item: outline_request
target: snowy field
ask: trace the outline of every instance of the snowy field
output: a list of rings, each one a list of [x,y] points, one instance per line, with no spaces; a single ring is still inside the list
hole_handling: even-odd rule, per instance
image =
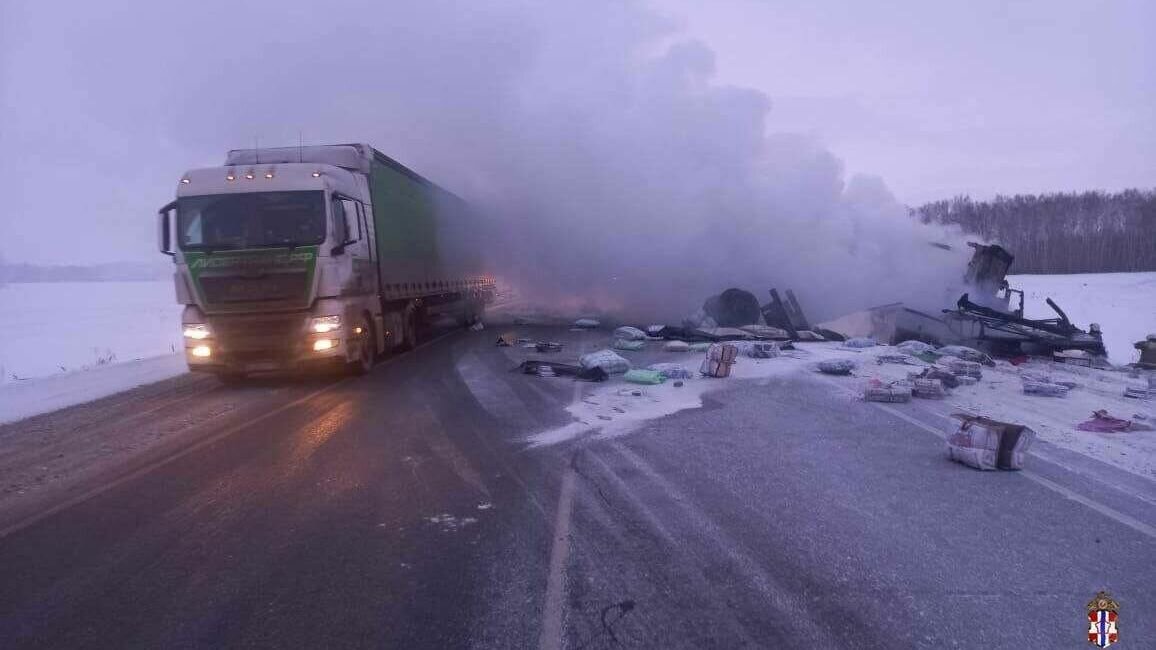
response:
[[[171,354],[181,349],[179,322],[181,307],[176,304],[172,280],[153,282],[23,283],[0,286],[0,366],[5,383],[84,371],[102,366]]]
[[[1025,315],[1030,318],[1052,318],[1057,315],[1044,301],[1050,296],[1078,327],[1085,329],[1094,321],[1102,326],[1105,344],[1112,362],[1120,365],[1138,360],[1138,353],[1133,347],[1133,343],[1144,339],[1147,334],[1156,332],[1156,273],[1112,273],[1107,274],[1039,275],[1015,275],[1008,278],[1010,285],[1025,291]]]

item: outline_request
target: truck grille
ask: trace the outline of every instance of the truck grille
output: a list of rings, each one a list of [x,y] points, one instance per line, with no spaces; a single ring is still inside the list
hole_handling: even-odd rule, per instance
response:
[[[257,277],[249,277],[236,275],[214,276],[203,276],[199,278],[205,301],[210,304],[248,302],[265,302],[299,300],[304,298],[308,289],[307,283],[308,275],[304,272],[290,272],[286,273],[270,273]]]
[[[223,351],[231,357],[242,356],[253,358],[287,355],[298,348],[305,339],[305,317],[300,314],[251,317],[210,317],[210,328]]]

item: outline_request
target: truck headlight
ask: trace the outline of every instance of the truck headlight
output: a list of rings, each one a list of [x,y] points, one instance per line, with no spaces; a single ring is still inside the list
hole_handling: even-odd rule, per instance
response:
[[[206,358],[210,357],[212,353],[210,347],[206,345],[200,345],[191,349],[191,355],[197,357],[202,358]]]
[[[341,317],[337,315],[313,317],[310,323],[310,331],[317,333],[326,333],[334,331],[341,327]]]
[[[320,339],[313,342],[313,350],[318,352],[330,350],[336,347],[337,343],[336,341],[329,339]]]
[[[183,328],[183,337],[196,340],[202,340],[207,338],[211,335],[207,324],[193,323],[191,324],[185,324]]]

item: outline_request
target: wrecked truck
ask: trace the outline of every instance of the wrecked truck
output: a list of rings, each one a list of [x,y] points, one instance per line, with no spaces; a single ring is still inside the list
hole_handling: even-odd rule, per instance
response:
[[[1009,286],[1006,277],[1015,257],[1000,245],[968,244],[975,250],[962,279],[969,290],[961,295],[954,307],[935,313],[912,308],[900,302],[878,306],[824,323],[820,326],[852,337],[871,337],[878,341],[896,344],[906,340],[917,340],[936,345],[961,344],[1002,354],[1045,353],[1072,349],[1083,350],[1098,356],[1107,356],[1099,327],[1093,323],[1087,331],[1076,327],[1058,305],[1049,298],[1046,303],[1058,314],[1054,319],[1029,319],[1024,317],[1023,292]]]

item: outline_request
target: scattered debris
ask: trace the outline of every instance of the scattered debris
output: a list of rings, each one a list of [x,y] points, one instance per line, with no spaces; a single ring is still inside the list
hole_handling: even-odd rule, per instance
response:
[[[908,340],[899,343],[896,347],[899,351],[912,356],[924,353],[935,352],[935,347],[922,341],[916,340]]]
[[[850,375],[856,364],[854,361],[846,359],[837,359],[835,360],[828,360],[819,362],[818,367],[819,371],[825,374],[838,375]]]
[[[557,342],[538,342],[535,346],[536,350],[541,353],[550,353],[561,352],[563,345]]]
[[[667,378],[662,372],[652,370],[631,369],[624,374],[624,380],[631,383],[654,385],[663,383]]]
[[[741,326],[739,329],[757,338],[777,340],[786,340],[790,338],[786,331],[779,328],[766,325],[753,324]]]
[[[931,352],[924,352],[913,355],[916,358],[926,363],[933,364],[937,363],[942,356],[933,351]]]
[[[916,397],[927,399],[942,399],[946,397],[947,392],[941,379],[935,378],[920,377],[912,380],[912,394]]]
[[[1023,425],[998,421],[983,417],[960,413],[951,416],[960,420],[960,427],[947,438],[948,455],[953,460],[978,469],[987,470],[1003,469],[1008,470],[1018,470],[1023,468],[1024,458],[1036,435],[1032,429]]]
[[[762,359],[775,358],[780,356],[780,350],[778,344],[774,342],[769,342],[757,341],[748,343],[745,348],[745,353],[748,357]]]
[[[799,341],[815,342],[819,342],[827,340],[822,335],[810,330],[798,330],[796,333],[795,339]]]
[[[800,331],[808,331],[812,329],[804,315],[796,297],[790,289],[786,290],[787,302],[782,301],[777,290],[773,288],[769,290],[771,297],[771,302],[761,307],[763,317],[767,325],[785,330],[791,338],[798,339]],[[818,340],[823,340],[820,336]]]
[[[1077,430],[1101,433],[1113,433],[1130,431],[1151,430],[1151,426],[1141,423],[1113,417],[1104,409],[1093,411],[1092,418],[1077,425]]]
[[[689,345],[689,351],[696,352],[704,352],[708,350],[714,344],[705,342],[701,342],[699,343],[693,343]]]
[[[668,379],[690,379],[694,377],[689,370],[684,366],[680,364],[670,363],[657,363],[648,366],[648,370],[655,371],[661,374]]]
[[[690,350],[691,348],[690,344],[684,341],[673,340],[667,342],[664,346],[664,350],[671,352],[685,352]]]
[[[599,351],[583,355],[578,359],[583,368],[591,368],[598,367],[608,374],[617,374],[624,373],[632,368],[629,361],[608,348]]]
[[[1152,388],[1147,388],[1132,386],[1126,386],[1124,392],[1124,397],[1128,398],[1146,400],[1151,400],[1156,398],[1156,389]]]
[[[966,386],[975,385],[979,383],[979,379],[973,376],[965,375],[961,375],[956,377],[956,379],[960,386]]]
[[[1093,356],[1085,350],[1073,349],[1059,351],[1053,352],[1053,360],[1057,362],[1087,367],[1092,367]]]
[[[844,347],[860,349],[875,347],[877,344],[874,339],[865,337],[858,337],[856,338],[850,338],[843,342]]]
[[[721,378],[729,377],[732,366],[737,358],[738,349],[735,345],[728,343],[714,343],[708,348],[706,357],[703,361],[699,371],[703,374],[710,377]]]
[[[966,376],[974,378],[978,380],[982,378],[982,367],[980,363],[973,361],[968,361],[960,358],[952,357],[944,359],[940,362],[947,370],[957,377],[962,376]]]
[[[684,385],[683,381],[674,381],[673,386],[677,388],[682,387]]]
[[[469,328],[470,330],[475,332],[484,330],[484,326],[483,322],[479,320],[472,324]]]
[[[910,385],[900,382],[894,382],[884,383],[877,379],[871,379],[864,390],[863,396],[866,401],[897,403],[910,401],[912,397],[913,391]]]
[[[647,333],[637,328],[630,326],[623,326],[614,330],[614,337],[621,340],[630,341],[644,341],[647,337]]]
[[[718,295],[708,298],[703,304],[703,312],[719,326],[724,327],[736,327],[757,324],[761,321],[760,306],[756,297],[750,292],[736,288],[729,288]]]
[[[569,376],[588,381],[605,381],[608,377],[608,373],[602,368],[598,366],[584,367],[584,366],[539,360],[526,360],[516,368],[527,374],[542,376]],[[548,367],[547,371],[543,372],[542,367]]]
[[[616,338],[611,346],[615,349],[629,351],[635,351],[640,350],[645,346],[645,342],[641,340],[625,340]]]
[[[922,379],[929,379],[938,380],[945,388],[956,388],[959,384],[959,379],[951,372],[943,368],[936,366],[931,366],[921,371],[909,373],[909,380]]]
[[[990,366],[995,366],[994,362],[989,355],[973,348],[960,345],[947,345],[937,349],[935,352],[941,356],[949,356]]]
[[[887,363],[905,365],[916,365],[912,357],[903,354],[897,355],[884,354],[876,356],[876,363],[880,365]]]
[[[1026,394],[1053,397],[1063,397],[1067,395],[1069,387],[1061,384],[1052,382],[1046,378],[1026,375],[1022,377],[1023,392]]]
[[[512,347],[514,343],[514,334],[504,334],[499,336],[495,344],[499,347]]]
[[[1137,342],[1133,346],[1140,352],[1140,359],[1135,365],[1141,368],[1156,369],[1156,333],[1146,335],[1146,340]]]
[[[578,318],[573,324],[574,328],[585,329],[595,329],[600,327],[601,325],[600,321],[590,318]]]

